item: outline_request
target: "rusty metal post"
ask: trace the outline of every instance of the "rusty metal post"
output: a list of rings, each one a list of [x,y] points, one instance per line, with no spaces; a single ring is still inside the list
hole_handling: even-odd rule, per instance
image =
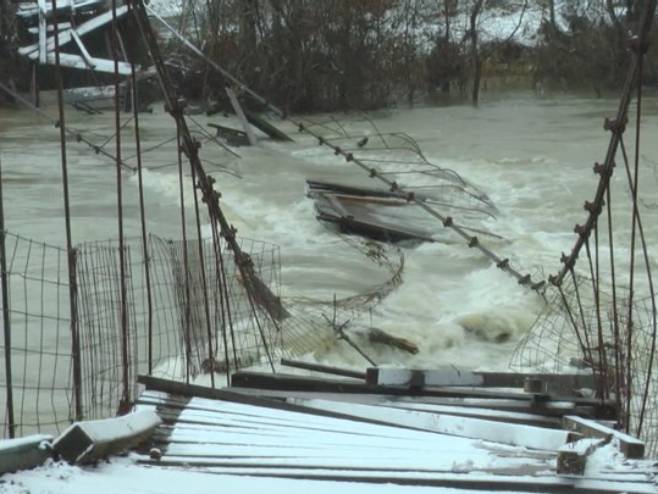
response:
[[[2,179],[2,167],[0,162],[0,268],[1,282],[2,304],[4,336],[4,350],[6,381],[6,405],[8,434],[10,438],[14,438],[16,425],[14,417],[13,396],[12,366],[11,361],[11,323],[9,311],[9,284],[6,260],[6,253],[3,194]]]
[[[117,213],[118,223],[119,249],[120,275],[120,313],[121,335],[122,375],[122,396],[119,408],[120,412],[127,411],[131,395],[129,377],[129,364],[127,306],[126,301],[127,296],[123,215],[123,199],[121,165],[121,133],[120,110],[120,85],[118,63],[118,46],[119,34],[117,25],[116,0],[112,0],[111,8],[112,12],[111,35],[110,45],[114,62],[114,93],[116,160]]]
[[[142,241],[148,315],[147,325],[148,351],[148,372],[151,376],[153,368],[153,299],[151,283],[150,262],[150,256],[148,246],[146,219],[144,200],[143,173],[140,132],[138,87],[135,68],[135,64],[130,60],[131,70],[132,105],[136,151],[138,182],[140,218]],[[132,4],[129,4],[129,9],[132,9]]]
[[[72,245],[68,175],[67,162],[66,133],[63,96],[63,84],[60,61],[59,33],[56,15],[53,23],[54,35],[55,67],[59,118],[56,124],[60,131],[60,144],[64,202],[65,224],[68,259],[70,318],[70,324],[72,344],[72,356],[74,372],[73,383],[75,414],[77,420],[82,420],[81,383],[80,352],[77,322],[77,311],[76,296],[77,292],[75,270],[75,261],[76,255]],[[57,2],[53,0],[53,12],[57,12]]]

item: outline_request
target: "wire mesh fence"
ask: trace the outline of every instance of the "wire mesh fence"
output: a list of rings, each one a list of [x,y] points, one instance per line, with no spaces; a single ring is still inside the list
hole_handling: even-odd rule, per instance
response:
[[[628,290],[616,286],[614,304],[611,291],[598,290],[598,301],[591,297],[592,280],[583,276],[572,277],[560,290],[554,288],[547,291],[547,304],[529,331],[517,347],[512,358],[511,367],[516,370],[531,370],[549,373],[585,373],[597,376],[600,387],[593,391],[597,397],[616,403],[620,424],[646,442],[648,456],[655,457],[658,453],[658,376],[651,370],[653,363],[653,313],[650,301],[646,298],[634,300],[631,309]]]
[[[7,403],[7,392],[10,385],[13,392],[13,412],[16,418],[15,425],[9,423],[9,408],[5,407],[3,418],[3,431],[5,436],[10,434],[10,427],[14,425],[15,435],[22,435],[41,430],[57,429],[69,423],[73,415],[72,347],[71,343],[67,252],[63,249],[38,242],[6,232],[5,237],[9,303],[7,308],[11,324],[11,345],[7,349],[3,340],[3,370],[8,356],[12,371],[12,382],[8,383],[8,376],[4,374],[0,391],[3,403]]]
[[[181,242],[150,236],[146,251],[140,240],[127,240],[124,245],[126,288],[125,295],[126,319],[125,330],[123,323],[119,246],[117,240],[80,244],[72,257],[74,276],[69,278],[68,255],[63,249],[7,233],[5,239],[7,248],[8,310],[12,340],[8,352],[12,377],[2,382],[3,403],[7,403],[7,389],[12,389],[14,424],[10,423],[7,405],[3,419],[3,435],[23,435],[39,431],[58,431],[76,418],[75,395],[79,389],[81,415],[86,419],[108,417],[120,412],[123,398],[134,399],[137,374],[150,374],[190,380],[202,372],[228,370],[264,361],[268,351],[281,351],[283,337],[275,319],[264,317],[277,301],[280,288],[280,261],[278,246],[244,239],[242,245],[262,286],[275,299],[249,298],[229,249],[223,249],[217,267],[212,240],[204,241],[202,251],[196,241]],[[69,279],[74,281],[77,310],[72,325],[69,302]],[[78,358],[81,370],[79,382],[74,378],[73,364]],[[146,252],[151,275],[148,284],[145,276]],[[73,347],[72,328],[77,331],[79,343]]]

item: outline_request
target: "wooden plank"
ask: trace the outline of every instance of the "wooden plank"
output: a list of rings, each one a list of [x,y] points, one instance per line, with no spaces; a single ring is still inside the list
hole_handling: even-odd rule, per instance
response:
[[[71,30],[72,37],[79,49],[83,58],[89,69],[94,70],[96,65],[92,62],[93,58],[89,53],[81,39],[75,30]]]
[[[484,372],[470,371],[453,367],[444,367],[433,370],[412,371],[408,369],[386,368],[367,368],[366,375],[368,384],[379,385],[385,385],[404,386],[408,385],[412,372],[423,372],[426,386],[449,386],[453,385],[510,388],[523,388],[525,383],[529,379],[540,380],[547,384],[549,391],[554,392],[560,392],[564,394],[572,394],[574,390],[582,388],[595,389],[597,385],[595,377],[590,374],[564,374],[522,373]],[[463,380],[464,384],[455,384],[459,379]]]
[[[233,374],[231,380],[232,386],[295,391],[301,391],[376,394],[384,394],[402,396],[424,396],[462,398],[479,398],[517,400],[531,403],[539,409],[544,409],[549,401],[573,403],[578,406],[592,407],[594,417],[605,419],[614,418],[616,413],[614,402],[580,397],[574,397],[549,396],[547,402],[536,402],[533,395],[519,392],[512,392],[478,388],[434,387],[428,387],[412,391],[406,387],[386,386],[380,386],[344,381],[280,374],[270,374],[246,371],[240,371]]]
[[[257,114],[246,109],[243,110],[246,118],[249,123],[257,128],[274,140],[279,141],[290,142],[294,141],[289,136],[262,118]]]
[[[584,475],[586,467],[587,458],[590,454],[603,445],[607,444],[608,440],[586,438],[565,445],[559,449],[557,460],[557,473],[564,475]]]
[[[25,18],[33,17],[38,15],[38,8],[34,2],[21,2],[18,6],[16,14],[17,16]],[[87,11],[102,8],[105,4],[104,0],[75,0],[75,10],[85,10]],[[58,4],[57,13],[59,15],[64,15],[68,13],[72,13],[71,6],[62,1],[62,2]],[[45,12],[48,18],[53,16],[52,1],[47,1],[45,5]]]
[[[287,359],[281,359],[280,364],[284,366],[302,369],[317,372],[354,378],[354,379],[365,380],[366,376],[365,372],[356,371],[318,364]]]
[[[82,36],[99,28],[112,21],[112,12],[108,11],[89,20],[77,26],[76,30],[77,36]],[[21,55],[28,56],[34,60],[38,58],[39,44],[38,43],[23,47],[18,50]],[[64,45],[72,41],[73,37],[70,29],[65,31],[60,32],[58,37],[60,48]],[[116,9],[117,19],[128,13],[128,6],[124,5]],[[54,36],[47,37],[47,50],[54,50],[55,44]]]
[[[228,96],[232,106],[242,125],[251,145],[254,146],[258,144],[258,142],[248,121],[247,120],[243,110],[234,92],[230,87],[226,87],[225,90]]]
[[[453,416],[357,404],[349,404],[324,400],[310,400],[288,399],[288,402],[302,406],[375,420],[392,425],[402,425],[419,430],[524,447],[541,450],[556,451],[566,443],[572,441],[579,436],[573,432],[541,428],[532,426],[504,423],[474,418]]]
[[[645,444],[640,440],[632,436],[610,428],[593,420],[586,419],[576,416],[565,416],[562,420],[563,428],[580,433],[587,437],[605,439],[614,439],[620,450],[627,458],[634,459],[639,459],[644,458],[645,450]]]
[[[27,469],[34,468],[43,464],[51,455],[51,451],[50,444],[53,438],[51,435],[34,435],[15,439],[0,440],[0,475],[11,472]]]
[[[156,412],[142,411],[115,418],[75,423],[65,430],[53,443],[53,449],[63,458],[70,463],[92,463],[100,459],[114,454],[118,454],[141,443],[152,434],[161,421]]]
[[[458,472],[448,473],[397,472],[393,469],[372,471],[354,471],[347,469],[285,469],[281,468],[261,469],[253,468],[249,471],[242,470],[239,474],[255,477],[284,478],[322,481],[379,484],[388,484],[410,486],[422,486],[446,489],[465,489],[469,492],[475,491],[490,492],[534,492],[562,494],[600,494],[605,493],[656,494],[655,484],[648,482],[629,482],[606,480],[559,477],[551,475],[519,475]],[[171,458],[155,461],[144,458],[140,463],[155,466],[181,468],[192,468],[196,471],[221,475],[230,472],[222,461],[194,461],[188,458]],[[340,490],[341,484],[337,483],[335,487]]]
[[[45,0],[38,0],[38,23],[39,39],[38,43],[39,49],[39,61],[42,65],[46,63],[47,53],[47,48],[46,44],[47,36],[46,8],[46,4]]]
[[[113,74],[114,72],[114,61],[112,60],[91,57],[87,60],[81,56],[67,53],[60,53],[60,66],[84,70],[88,70],[89,64],[93,65],[95,71]],[[130,64],[123,62],[119,62],[118,65],[119,74],[123,76],[131,76],[131,69]],[[56,63],[54,52],[49,52],[47,62],[48,64],[53,65]]]
[[[366,372],[366,381],[368,384],[384,386],[409,386],[422,375],[423,386],[481,386],[484,382],[482,377],[470,371],[452,366],[447,366],[432,370],[417,370],[393,368],[369,368]]]
[[[70,22],[60,22],[62,23],[58,23],[58,30],[61,31],[66,30],[71,28],[71,26]],[[27,31],[31,34],[39,35],[39,27],[29,27]],[[50,24],[52,25],[47,25],[47,32],[49,33],[54,32],[54,25]]]
[[[367,419],[361,419],[348,415],[319,410],[311,410],[305,407],[295,405],[277,400],[262,398],[255,396],[238,393],[228,390],[214,389],[203,386],[191,385],[179,382],[162,379],[149,376],[140,375],[138,378],[138,383],[145,385],[147,390],[152,390],[159,391],[175,395],[188,396],[225,401],[233,403],[244,404],[278,410],[292,411],[307,414],[312,413],[316,415],[334,418],[338,418],[369,423],[379,423],[375,421]]]

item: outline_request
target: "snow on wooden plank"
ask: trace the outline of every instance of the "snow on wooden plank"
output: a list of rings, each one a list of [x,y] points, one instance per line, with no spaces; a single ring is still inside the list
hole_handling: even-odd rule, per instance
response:
[[[295,391],[272,389],[231,387],[231,391],[247,395],[278,399],[293,398],[304,398],[308,399],[319,398],[335,401],[353,402],[367,404],[385,404],[390,405],[395,404],[401,407],[410,406],[439,405],[463,407],[486,408],[493,410],[498,410],[516,412],[521,412],[534,415],[555,417],[580,412],[587,414],[589,410],[584,407],[576,407],[575,403],[570,401],[553,401],[545,403],[539,408],[529,402],[504,399],[436,397],[432,396],[413,396],[415,397],[381,394],[373,394],[302,391]]]
[[[38,6],[33,2],[21,2],[18,6],[16,14],[17,15],[24,18],[38,15]],[[74,0],[74,10],[90,10],[104,6],[105,2],[104,0]],[[57,10],[58,14],[61,14],[71,10],[71,4],[67,5],[65,2],[61,2],[58,6]],[[50,1],[45,2],[45,8],[44,10],[47,16],[51,16],[53,12],[52,2]]]
[[[112,12],[109,11],[92,18],[76,27],[76,32],[78,36],[83,36],[88,33],[97,29],[112,21]],[[28,56],[33,60],[38,57],[39,44],[38,43],[23,47],[18,50],[21,55]],[[72,41],[73,37],[70,29],[65,31],[60,32],[58,36],[60,47]],[[124,15],[128,12],[128,6],[124,5],[116,9],[116,14],[118,18]],[[55,46],[54,36],[49,36],[47,40],[47,50],[54,50]]]
[[[493,492],[522,493],[526,492],[595,494],[612,493],[655,494],[656,490],[655,484],[647,482],[630,482],[560,477],[549,475],[533,475],[531,470],[525,475],[472,472],[460,470],[446,473],[406,472],[392,469],[369,471],[338,469],[286,469],[282,468],[260,469],[254,468],[248,473],[233,468],[215,467],[208,463],[186,462],[182,461],[166,461],[159,464],[164,467],[179,467],[179,475],[191,468],[198,472],[216,473],[218,476],[233,473],[238,476],[263,477],[271,481],[277,478],[323,481],[343,482],[331,486],[332,491],[338,488],[343,492],[366,492],[365,485],[369,483],[376,484],[378,489],[396,485],[422,486],[458,489],[460,493]],[[316,483],[310,486],[312,492],[325,492],[319,490]]]
[[[176,462],[190,464],[232,467],[242,467],[279,468],[288,467],[314,469],[337,469],[352,470],[387,469],[412,471],[438,469],[449,470],[452,466],[460,465],[464,468],[486,468],[496,463],[496,459],[487,455],[478,456],[477,452],[451,454],[449,448],[442,452],[440,457],[395,454],[377,455],[350,453],[346,450],[330,451],[324,454],[300,451],[280,452],[273,450],[258,452],[236,452],[235,448],[230,448],[225,452],[221,452],[221,448],[203,447],[187,452],[183,446],[179,447],[170,446],[165,454],[159,460],[163,462]],[[520,469],[528,466],[521,459],[511,460],[504,464]],[[546,471],[552,469],[550,464],[536,464],[531,468]]]
[[[297,400],[291,399],[290,401],[298,405],[332,411],[360,417],[365,417],[394,425],[411,427],[416,429],[451,435],[543,450],[556,451],[564,444],[574,439],[574,434],[566,431],[558,430],[552,430],[525,425],[509,424],[480,419],[435,414],[366,405],[348,404],[323,400]]]
[[[87,59],[81,56],[67,53],[60,53],[60,65],[66,67],[84,70],[88,70],[90,65],[98,72],[114,73],[114,61],[112,60],[97,58],[91,56]],[[131,65],[125,62],[118,62],[118,71],[120,75],[127,76],[131,75]],[[48,55],[47,59],[47,63],[52,65],[56,64],[55,54],[51,51]]]
[[[109,419],[74,423],[59,436],[53,443],[53,447],[61,457],[70,463],[89,463],[112,454],[117,454],[140,443],[154,431],[161,421],[157,414],[153,412],[143,411]]]
[[[389,368],[368,368],[366,375],[366,380],[368,384],[389,386],[412,386],[414,381],[421,383],[420,387],[427,386],[481,386],[485,381],[479,376],[472,372],[452,366],[446,366],[433,370],[420,370]]]
[[[71,23],[69,22],[60,22],[62,23],[58,23],[58,30],[61,31],[72,28],[71,27]],[[39,27],[29,27],[28,30],[29,33],[38,35],[39,33]],[[47,28],[47,32],[54,32],[54,25],[48,25]]]
[[[71,32],[72,37],[81,53],[84,60],[88,67],[93,70],[95,67],[94,63],[92,62],[93,58],[87,50],[84,44],[79,36],[74,29]]]
[[[606,444],[608,440],[604,439],[596,439],[586,438],[565,445],[558,451],[557,464],[557,474],[582,475],[585,473],[587,457],[596,449]]]
[[[421,374],[425,386],[477,386],[507,388],[523,388],[527,379],[539,380],[545,383],[551,391],[571,394],[575,389],[586,388],[594,388],[596,384],[594,376],[587,374],[563,374],[515,373],[489,372],[478,372],[462,369],[452,366],[447,366],[432,370],[417,370],[393,368],[368,368],[366,374],[366,380],[368,384],[390,386],[409,386],[413,375]]]
[[[10,472],[33,468],[43,464],[51,455],[51,451],[50,444],[53,438],[51,435],[34,435],[26,437],[13,439],[0,440],[0,475]]]
[[[589,437],[606,439],[610,438],[614,439],[620,450],[627,458],[636,459],[644,458],[645,450],[645,443],[634,437],[619,431],[610,428],[593,420],[586,419],[576,416],[565,416],[562,421],[563,427],[569,430],[575,431]]]
[[[306,376],[264,373],[247,371],[240,371],[233,374],[231,380],[231,385],[237,387],[299,391],[355,393],[373,393],[416,397],[423,396],[462,398],[504,399],[534,402],[534,396],[521,392],[513,392],[485,389],[478,387],[434,387],[411,391],[406,388],[398,386],[376,386],[358,383],[353,381],[329,379],[319,379]],[[572,401],[576,404],[590,406],[597,406],[603,411],[607,411],[608,406],[612,409],[612,402],[602,402],[591,398],[571,397],[564,399],[557,397],[553,401]]]
[[[480,418],[497,421],[530,425],[557,428],[561,427],[560,421],[556,418],[527,413],[491,409],[487,408],[439,405],[407,403],[386,402],[379,405],[397,408],[450,415]]]

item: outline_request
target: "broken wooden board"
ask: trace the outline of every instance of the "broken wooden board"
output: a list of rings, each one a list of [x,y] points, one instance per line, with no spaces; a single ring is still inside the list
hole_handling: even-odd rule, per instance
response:
[[[70,0],[58,3],[57,10],[57,16],[71,15],[73,5],[73,11],[79,13],[88,13],[103,9],[106,4],[105,0]],[[17,7],[16,16],[26,19],[39,15],[39,8],[36,2],[20,2]],[[53,17],[53,12],[52,1],[45,1],[44,12],[47,17]]]
[[[111,11],[107,11],[84,22],[74,29],[78,36],[83,36],[111,22],[113,17]],[[37,59],[39,55],[39,43],[37,43],[17,49],[20,55],[27,56],[33,60]],[[60,48],[73,40],[72,30],[69,29],[58,33],[59,44]],[[48,36],[46,43],[46,48],[49,52],[55,49],[55,41],[54,36]],[[125,5],[116,9],[116,17],[120,18],[128,13],[128,7]]]
[[[161,422],[159,416],[153,412],[147,411],[141,411],[114,418],[101,420],[76,422],[63,432],[53,443],[53,449],[64,459],[70,463],[80,464],[91,463],[114,454],[118,454],[131,448],[146,440]]]
[[[366,188],[311,180],[307,180],[307,196],[314,200],[317,220],[336,225],[342,233],[361,235],[365,237],[387,242],[414,241],[432,242],[436,241],[437,232],[435,220],[428,218],[416,204],[408,201],[407,197],[397,192],[392,192],[378,188]]]
[[[553,422],[549,427],[526,427],[502,421],[481,420],[477,417],[454,417],[440,412],[397,408],[401,406],[422,407],[435,398],[422,396],[388,397],[392,402],[386,405],[341,401],[341,394],[306,400],[285,396],[287,392],[262,389],[245,390],[245,396],[232,390],[216,390],[151,378],[139,378],[148,388],[138,399],[137,410],[157,411],[163,422],[152,436],[151,444],[130,456],[140,465],[184,475],[199,472],[243,478],[300,479],[310,482],[333,481],[332,488],[344,489],[365,484],[419,486],[475,490],[486,492],[604,493],[623,492],[642,494],[657,491],[652,479],[650,462],[628,464],[616,459],[601,468],[595,464],[583,475],[557,475],[558,449],[530,449],[510,443],[531,442],[541,448],[559,446],[569,431],[556,429]],[[359,395],[359,399],[378,400],[378,395]],[[275,393],[287,400],[273,399]],[[306,488],[315,491],[313,483]]]
[[[293,139],[257,114],[246,109],[243,110],[246,118],[249,123],[271,138],[276,141],[292,142]]]
[[[240,130],[212,123],[208,123],[208,126],[216,130],[216,136],[225,140],[229,145],[238,147],[242,146],[246,146],[250,145],[249,139],[246,133]]]
[[[539,413],[565,415],[564,410],[578,408],[583,415],[592,418],[608,420],[616,418],[616,408],[613,402],[575,396],[564,397],[557,395],[547,395],[544,400],[536,400],[534,395],[521,392],[499,391],[490,388],[474,387],[433,387],[415,388],[364,384],[348,380],[318,379],[306,376],[297,376],[281,374],[272,374],[244,371],[233,373],[230,385],[238,387],[294,391],[303,391],[336,393],[383,394],[410,397],[460,398],[465,399],[498,399],[522,402],[530,410],[537,410]]]
[[[452,366],[447,366],[442,368],[427,370],[418,370],[380,367],[366,369],[366,382],[373,385],[394,386],[410,386],[415,375],[422,374],[422,380],[425,386],[473,386],[507,388],[524,388],[529,380],[543,382],[542,393],[550,392],[564,396],[577,396],[577,391],[581,389],[597,389],[597,378],[590,374],[553,374],[531,373],[491,372],[470,371]]]
[[[639,459],[644,458],[645,450],[645,446],[644,442],[623,432],[618,431],[596,421],[576,416],[564,416],[562,424],[566,429],[575,431],[580,433],[586,437],[608,440],[612,439],[624,456],[630,459]]]
[[[584,438],[565,445],[559,449],[557,461],[557,473],[564,475],[582,475],[585,473],[587,458],[597,449],[605,445],[608,441],[599,439]]]
[[[51,457],[51,444],[53,437],[49,435],[33,435],[20,438],[0,440],[0,475],[21,470],[34,468],[43,464],[47,459]]]
[[[231,88],[227,87],[225,89],[235,113],[240,121],[251,145],[254,146],[258,144],[258,142],[239,102],[234,92]]]
[[[470,417],[463,417],[429,412],[425,412],[351,403],[343,403],[319,399],[313,400],[305,400],[289,398],[287,402],[305,407],[334,412],[356,417],[373,419],[379,422],[398,426],[402,425],[419,430],[493,442],[533,449],[556,451],[567,443],[575,440],[580,436],[568,431],[551,429],[524,425],[512,424]]]

